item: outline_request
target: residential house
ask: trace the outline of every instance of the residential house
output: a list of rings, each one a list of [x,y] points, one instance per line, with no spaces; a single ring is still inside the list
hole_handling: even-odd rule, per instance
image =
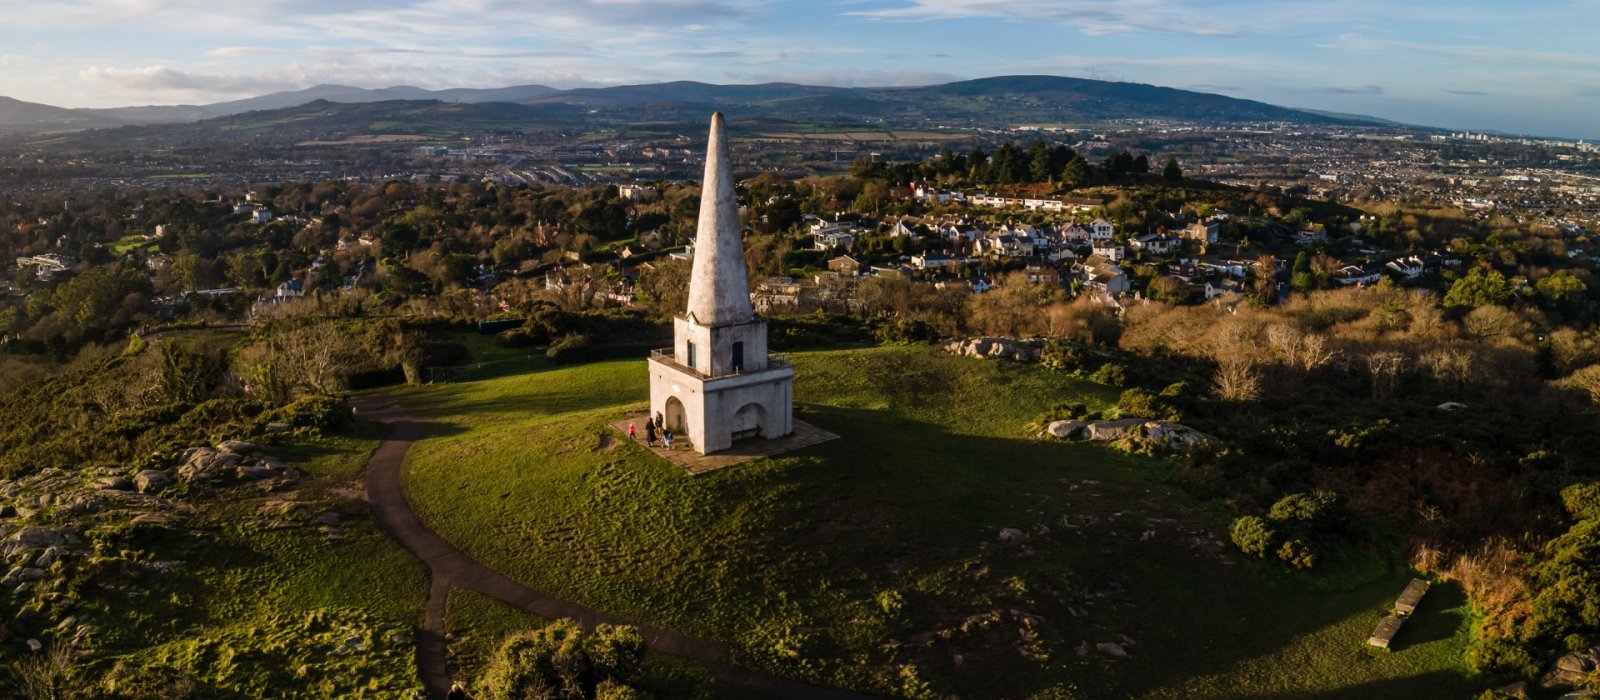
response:
[[[1073,224],[1064,230],[1061,234],[1061,238],[1069,244],[1086,244],[1090,242],[1092,237],[1090,230],[1078,224]]]
[[[1062,200],[1063,207],[1068,212],[1073,213],[1088,212],[1101,207],[1104,205],[1103,200],[1095,198],[1073,197],[1069,197]]]
[[[1374,264],[1350,265],[1341,268],[1332,275],[1333,281],[1342,286],[1366,286],[1377,283],[1383,278],[1386,267]]]
[[[1113,295],[1127,293],[1131,288],[1131,283],[1125,272],[1113,262],[1101,256],[1092,256],[1073,266],[1073,272],[1087,289],[1100,291]]]
[[[1417,279],[1424,274],[1426,267],[1423,260],[1416,255],[1394,260],[1387,263],[1386,267],[1394,271],[1406,279]]]
[[[1125,250],[1123,246],[1110,241],[1092,243],[1092,255],[1102,257],[1114,263],[1122,261],[1125,257]]]
[[[900,219],[891,229],[889,235],[892,237],[904,237],[914,241],[919,240],[922,236],[919,225],[912,221],[904,219]]]
[[[859,275],[863,268],[862,262],[849,255],[842,255],[830,259],[827,263],[827,268],[831,271],[841,274],[853,276]]]
[[[1193,240],[1205,244],[1214,244],[1218,242],[1220,235],[1221,221],[1215,217],[1201,222],[1192,223],[1180,231],[1179,236],[1185,240]]]
[[[303,282],[299,279],[291,279],[280,284],[276,289],[274,296],[274,300],[283,300],[302,297],[305,293]]]
[[[270,209],[264,208],[257,208],[251,213],[250,218],[251,223],[258,224],[263,224],[269,222],[273,219],[273,213]]]
[[[1113,240],[1115,233],[1115,226],[1102,218],[1096,218],[1090,225],[1091,241],[1097,242]]]
[[[1328,241],[1325,225],[1321,224],[1307,223],[1302,225],[1296,233],[1294,238],[1296,245],[1303,247],[1309,247]]]
[[[961,263],[960,259],[938,252],[927,252],[911,256],[911,266],[916,269],[927,270],[944,270],[957,268]]]
[[[1059,270],[1050,265],[1030,264],[1025,267],[1024,272],[1029,283],[1056,286],[1061,286],[1061,276]]]
[[[1156,256],[1167,255],[1177,250],[1180,242],[1178,238],[1154,233],[1150,233],[1136,237],[1129,242],[1129,247],[1133,250]]]
[[[1229,278],[1217,281],[1207,281],[1204,286],[1205,300],[1210,301],[1221,296],[1243,293],[1243,284],[1238,280]]]
[[[814,234],[814,250],[826,252],[839,248],[852,248],[855,238],[854,234],[835,228]]]

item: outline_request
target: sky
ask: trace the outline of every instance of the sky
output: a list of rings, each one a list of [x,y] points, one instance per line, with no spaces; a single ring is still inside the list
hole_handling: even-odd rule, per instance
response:
[[[328,83],[362,86],[491,87],[536,83],[560,88],[685,80],[724,83],[781,81],[848,86],[920,85],[996,75],[1047,74],[1148,83],[1260,100],[1280,105],[1356,113],[1439,127],[1600,139],[1600,0],[914,0],[248,0],[0,0],[0,95],[65,107],[209,103]]]

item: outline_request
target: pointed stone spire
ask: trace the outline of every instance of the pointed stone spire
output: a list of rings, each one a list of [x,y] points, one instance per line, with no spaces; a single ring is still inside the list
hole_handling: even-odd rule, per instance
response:
[[[729,156],[723,115],[719,111],[712,116],[687,309],[688,314],[702,326],[718,326],[741,323],[751,320],[754,314],[750,301],[741,227]]]

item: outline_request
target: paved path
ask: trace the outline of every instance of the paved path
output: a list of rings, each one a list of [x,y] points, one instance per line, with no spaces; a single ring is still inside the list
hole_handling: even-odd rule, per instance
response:
[[[524,586],[470,557],[426,527],[412,509],[404,493],[401,477],[403,461],[412,444],[427,433],[426,422],[391,405],[364,399],[356,404],[362,416],[391,424],[392,432],[371,456],[367,468],[367,491],[378,526],[429,568],[430,589],[418,645],[418,664],[424,684],[432,697],[443,698],[450,685],[445,642],[445,607],[450,589],[459,588],[482,594],[547,619],[571,618],[588,627],[601,623],[634,625],[641,632],[651,650],[691,659],[709,665],[730,683],[767,697],[800,700],[853,700],[870,696],[768,676],[736,668],[726,661],[726,650],[714,642],[652,627],[600,612]]]

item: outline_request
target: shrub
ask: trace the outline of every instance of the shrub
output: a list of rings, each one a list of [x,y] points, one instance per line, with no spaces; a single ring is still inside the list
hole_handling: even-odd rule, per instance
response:
[[[1600,481],[1590,483],[1574,484],[1564,488],[1561,492],[1562,501],[1567,511],[1574,519],[1581,520],[1595,519],[1600,518]]]
[[[888,344],[910,344],[934,342],[938,337],[938,332],[932,325],[920,319],[908,319],[882,323],[874,329],[873,336],[880,342]]]
[[[1310,546],[1300,539],[1291,539],[1286,541],[1280,546],[1277,555],[1280,559],[1297,569],[1308,570],[1316,566],[1317,560],[1316,554],[1311,550]]]
[[[899,592],[895,590],[886,590],[879,593],[876,597],[876,601],[879,608],[883,613],[891,617],[897,616],[904,610],[905,604],[904,596]]]
[[[1263,557],[1270,550],[1275,538],[1275,533],[1265,520],[1256,516],[1242,516],[1234,520],[1230,530],[1231,541],[1244,553],[1252,556]]]
[[[1473,669],[1480,672],[1504,674],[1527,679],[1535,677],[1539,672],[1539,665],[1524,647],[1509,638],[1497,636],[1487,636],[1475,639],[1468,653],[1468,660]]]
[[[1084,359],[1082,351],[1075,346],[1059,341],[1050,341],[1042,348],[1040,356],[1040,362],[1045,368],[1057,371],[1077,371],[1084,365]]]
[[[1123,387],[1128,383],[1127,368],[1121,364],[1115,363],[1107,363],[1095,371],[1090,377],[1092,381],[1114,387]]]
[[[548,358],[559,363],[567,363],[576,362],[584,358],[588,353],[591,339],[586,335],[574,333],[570,333],[561,337],[549,346],[546,352]]]
[[[270,423],[285,423],[294,428],[308,428],[316,430],[327,430],[341,425],[350,415],[350,409],[340,400],[330,396],[310,396],[295,401],[287,405],[263,413],[257,423],[263,425]]]
[[[571,619],[561,619],[537,630],[521,632],[507,638],[491,659],[478,685],[485,700],[518,700],[533,697],[595,698],[617,699],[642,697],[625,684],[637,673],[644,648],[643,636],[633,627],[599,625],[592,635]]]
[[[1338,504],[1338,495],[1328,491],[1319,491],[1313,494],[1297,493],[1287,495],[1273,504],[1268,513],[1270,519],[1278,521],[1299,521],[1315,524],[1326,523],[1335,517]]]
[[[1136,417],[1176,421],[1181,418],[1174,409],[1162,401],[1155,395],[1143,388],[1134,388],[1123,391],[1114,409],[1119,417]]]

